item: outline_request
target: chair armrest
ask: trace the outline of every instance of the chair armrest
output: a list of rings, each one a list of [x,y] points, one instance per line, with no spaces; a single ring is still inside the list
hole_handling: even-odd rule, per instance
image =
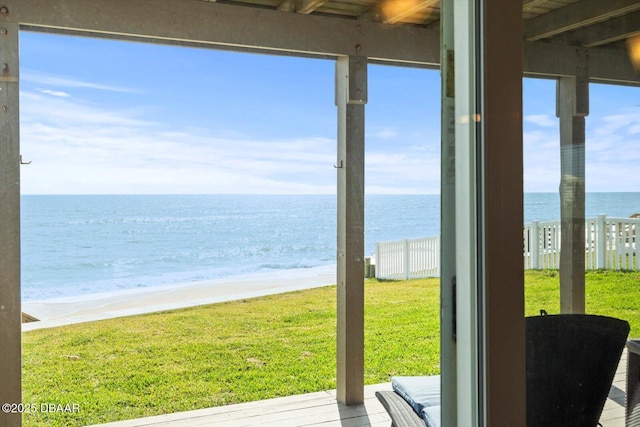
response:
[[[390,416],[392,421],[392,426],[397,427],[425,427],[426,425],[424,420],[418,416],[410,405],[399,395],[393,391],[379,391],[374,394],[381,403]]]
[[[631,353],[640,354],[640,339],[628,339],[627,342],[626,346],[629,352]]]

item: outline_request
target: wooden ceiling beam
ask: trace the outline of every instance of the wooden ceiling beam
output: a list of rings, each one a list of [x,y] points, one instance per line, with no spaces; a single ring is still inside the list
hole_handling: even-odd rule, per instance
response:
[[[585,47],[595,47],[618,41],[625,40],[629,37],[640,33],[640,10],[617,18],[611,19],[602,23],[571,32],[565,36],[560,36],[560,40],[572,44],[578,44]]]
[[[549,0],[523,0],[523,11],[527,11],[533,8],[538,7],[547,2]]]
[[[328,0],[302,0],[298,2],[297,13],[305,14],[309,14],[316,10],[326,3]]]
[[[297,7],[296,5],[296,1],[294,0],[282,0],[284,1],[280,2],[276,8],[276,10],[284,12],[295,12]]]
[[[530,41],[535,41],[551,37],[565,32],[592,25],[602,21],[628,13],[640,10],[640,1],[636,0],[582,0],[531,19],[527,20],[525,24],[525,40]]]
[[[586,75],[590,82],[635,86],[640,88],[640,75],[635,71],[627,53],[624,48],[604,48],[600,47],[590,48],[583,48],[560,43],[542,42],[525,42],[525,77],[546,78],[557,78],[577,75],[581,67],[586,67]],[[583,61],[583,57],[580,50],[586,50],[586,65]]]
[[[435,68],[439,62],[439,31],[414,26],[390,25],[352,19],[334,18],[322,15],[280,12],[272,9],[244,7],[227,4],[196,1],[153,0],[4,0],[12,15],[23,28],[38,31],[177,45],[183,45],[296,56],[331,58],[348,55],[364,56],[376,61]]]
[[[319,8],[327,2],[327,0],[283,0],[276,8],[277,10],[287,12],[296,12],[302,14],[309,14],[313,12]]]

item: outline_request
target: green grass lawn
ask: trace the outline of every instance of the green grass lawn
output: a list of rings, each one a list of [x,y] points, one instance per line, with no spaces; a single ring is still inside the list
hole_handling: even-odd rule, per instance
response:
[[[590,314],[606,315],[627,320],[631,325],[630,337],[640,337],[640,272],[628,272],[595,270],[586,273],[586,312]],[[544,309],[550,314],[556,314],[560,312],[559,294],[559,279],[558,272],[553,270],[545,271],[526,271],[525,276],[525,315],[532,315],[539,314],[540,309]]]
[[[79,404],[80,413],[24,414],[24,426],[77,426],[310,392],[335,388],[335,286],[194,308],[28,332],[23,333],[23,403]],[[393,282],[366,281],[365,382],[369,384],[389,381],[390,375],[423,375],[439,373],[439,295],[438,278]],[[640,336],[640,273],[592,272],[587,275],[587,312],[624,318],[632,324],[631,336]],[[557,271],[530,272],[526,273],[526,314],[531,315],[544,308],[550,314],[559,312]]]

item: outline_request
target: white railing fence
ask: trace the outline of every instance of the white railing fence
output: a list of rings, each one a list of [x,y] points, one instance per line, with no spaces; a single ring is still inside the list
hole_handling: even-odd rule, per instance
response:
[[[399,240],[401,241],[381,242],[376,243],[375,270],[376,278],[383,279],[394,279],[399,280],[404,279],[428,277],[439,277],[440,250],[440,237],[427,237],[425,238]]]
[[[525,269],[551,269],[559,267],[560,241],[560,221],[552,221],[544,222],[534,221],[533,223],[525,225],[523,233],[524,241],[524,261]]]
[[[585,220],[585,269],[640,270],[640,259],[637,255],[640,242],[640,218],[607,218],[605,214],[594,218]],[[526,269],[559,269],[561,236],[560,221],[548,222],[539,222],[535,221],[524,226],[524,261]]]
[[[600,215],[596,218],[585,220],[585,269],[640,270],[640,255],[638,251],[640,243],[640,218],[608,218],[604,215]],[[427,277],[438,277],[439,271],[440,237],[427,237],[427,238],[404,240],[389,242],[380,242],[376,244],[375,267],[376,279],[403,279]],[[560,264],[561,230],[560,221],[534,222],[524,225],[523,235],[524,251],[524,269],[558,269]]]

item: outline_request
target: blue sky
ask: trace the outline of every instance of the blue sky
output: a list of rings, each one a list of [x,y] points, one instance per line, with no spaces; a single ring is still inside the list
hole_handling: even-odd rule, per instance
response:
[[[305,193],[335,193],[336,133],[337,112],[334,103],[334,61],[295,58],[22,32],[20,41],[21,77],[21,154],[33,164],[22,167],[22,194],[54,194]],[[440,84],[438,71],[369,65],[369,101],[366,107],[366,193],[439,193]],[[640,191],[640,88],[591,85],[591,113],[587,120],[587,191]],[[560,181],[558,121],[555,115],[555,81],[525,79],[524,96],[525,191],[556,192]]]

